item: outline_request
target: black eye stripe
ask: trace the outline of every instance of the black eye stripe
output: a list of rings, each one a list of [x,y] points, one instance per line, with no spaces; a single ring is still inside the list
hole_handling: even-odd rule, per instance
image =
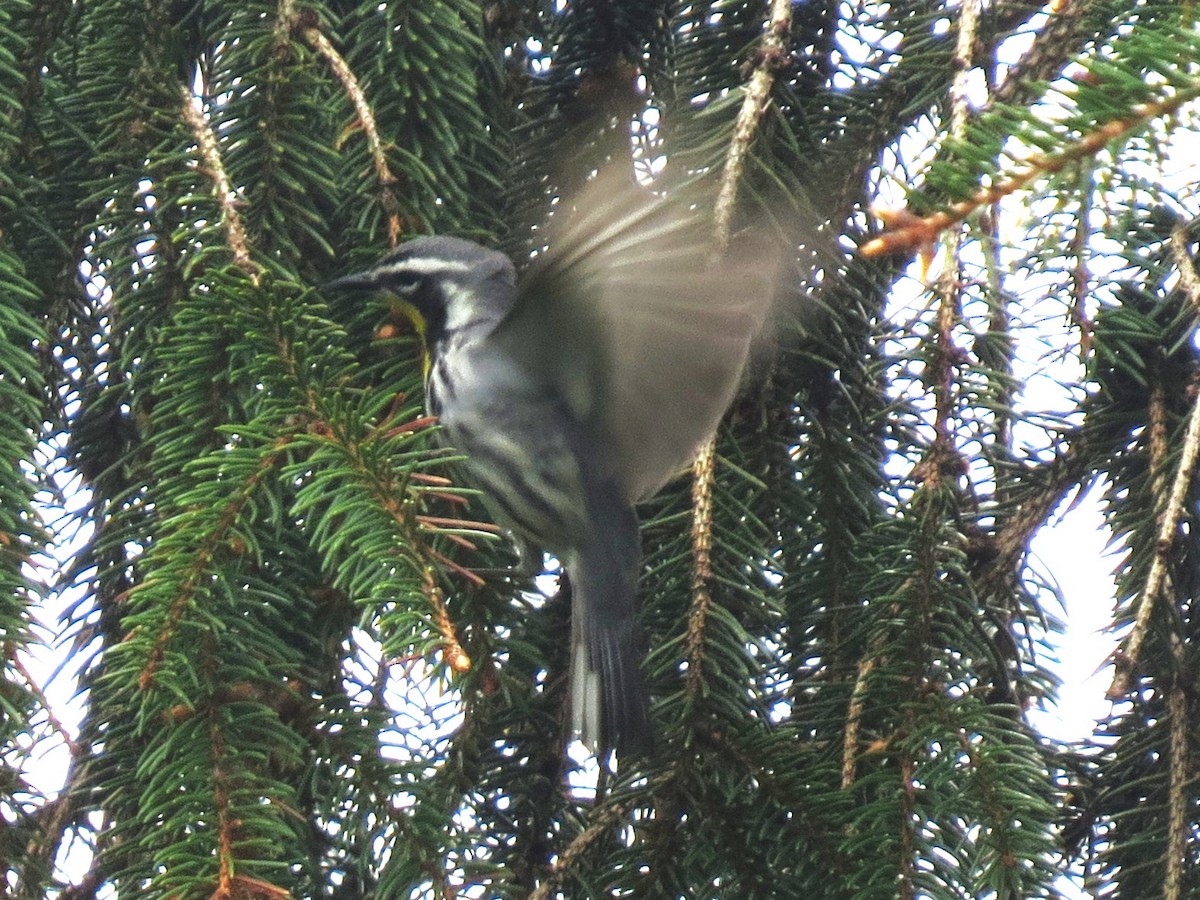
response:
[[[423,275],[415,272],[403,270],[399,270],[388,273],[387,280],[388,287],[394,290],[407,293],[415,290],[424,282],[425,278]]]

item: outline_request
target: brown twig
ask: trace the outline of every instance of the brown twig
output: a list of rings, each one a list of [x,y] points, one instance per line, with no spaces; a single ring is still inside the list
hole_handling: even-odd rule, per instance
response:
[[[963,236],[959,228],[950,232],[945,243],[945,265],[937,284],[938,301],[931,352],[931,388],[935,406],[934,437],[925,483],[932,487],[938,483],[944,471],[960,471],[965,468],[954,445],[954,421],[957,411],[955,369],[966,355],[954,342],[954,330],[961,320],[962,264],[960,255]],[[969,96],[969,78],[975,64],[974,55],[980,12],[977,1],[967,0],[961,6],[954,57],[954,76],[950,90],[950,136],[960,141],[966,134],[972,118]]]
[[[49,700],[18,654],[14,642],[8,642],[5,646],[5,652],[11,662],[24,681],[29,690],[46,714],[47,722],[53,731],[58,734],[73,757],[79,754],[80,748],[64,724],[54,713]]]
[[[845,734],[843,735],[841,788],[847,789],[853,785],[856,779],[859,750],[859,738],[867,688],[870,675],[878,666],[880,659],[878,651],[859,659],[858,670],[847,713]]]
[[[472,664],[470,657],[460,643],[440,590],[436,581],[436,574],[430,565],[423,570],[423,591],[434,609],[434,622],[442,637],[443,653],[447,663],[454,672],[463,674],[471,670]]]
[[[166,618],[159,629],[138,679],[140,690],[149,690],[154,686],[167,651],[189,607],[194,603],[215,558],[236,539],[233,533],[242,511],[251,500],[256,489],[290,449],[294,436],[286,436],[277,439],[270,452],[261,458],[254,472],[224,504],[222,513],[212,528],[202,535],[189,556],[189,563],[175,591],[175,595],[166,612]],[[152,574],[144,581],[130,589],[129,594],[152,587],[156,583]]]
[[[544,880],[529,896],[529,900],[547,900],[554,895],[566,874],[597,840],[602,838],[619,823],[623,821],[634,804],[632,800],[621,802],[611,802],[599,809],[588,826],[575,837],[562,851]],[[645,785],[644,792],[648,796],[655,796],[657,785]]]
[[[763,115],[767,108],[778,62],[786,57],[786,40],[792,19],[792,4],[786,0],[772,0],[769,19],[765,29],[755,67],[744,92],[743,101],[736,119],[731,143],[726,156],[720,185],[714,209],[714,242],[717,253],[723,253],[728,246],[732,219],[739,185],[745,166],[747,157]]]
[[[1069,244],[1075,263],[1072,272],[1072,304],[1069,313],[1070,319],[1080,330],[1080,361],[1086,361],[1089,355],[1092,341],[1093,324],[1088,315],[1086,301],[1091,295],[1092,278],[1088,265],[1086,253],[1091,234],[1089,219],[1094,196],[1090,177],[1084,188],[1079,211],[1076,216],[1076,227]]]
[[[1192,727],[1186,688],[1181,682],[1188,670],[1186,647],[1178,635],[1174,633],[1171,640],[1171,649],[1174,662],[1173,683],[1167,693],[1169,732],[1169,771],[1168,830],[1163,893],[1164,900],[1183,900],[1185,866],[1189,858],[1188,845],[1190,833],[1190,808],[1194,797],[1190,761],[1192,757],[1189,739]]]

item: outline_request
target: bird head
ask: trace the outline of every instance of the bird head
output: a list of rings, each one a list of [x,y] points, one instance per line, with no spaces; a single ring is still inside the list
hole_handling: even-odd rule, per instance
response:
[[[477,324],[495,324],[507,313],[514,299],[516,279],[514,267],[506,255],[461,238],[442,236],[426,236],[407,241],[383,257],[370,269],[340,278],[326,285],[326,290],[384,293],[399,312],[411,320],[428,345],[435,346],[448,336]]]

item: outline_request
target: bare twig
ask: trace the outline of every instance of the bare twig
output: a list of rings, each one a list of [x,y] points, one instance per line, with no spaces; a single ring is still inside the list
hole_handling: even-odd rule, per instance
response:
[[[786,58],[786,37],[790,28],[793,5],[787,0],[772,0],[769,19],[762,40],[757,63],[744,92],[744,98],[735,123],[731,144],[726,157],[720,186],[714,209],[715,229],[715,244],[718,252],[724,252],[729,243],[731,222],[740,180],[744,171],[746,159],[763,115],[767,108],[779,61]]]
[[[1080,358],[1085,361],[1088,357],[1092,342],[1093,324],[1088,315],[1086,302],[1091,293],[1092,278],[1088,265],[1086,251],[1091,235],[1089,221],[1094,194],[1090,177],[1083,180],[1083,193],[1080,208],[1076,216],[1076,227],[1069,244],[1075,263],[1072,273],[1072,305],[1070,311],[1070,320],[1080,328]]]
[[[1173,675],[1175,682],[1168,690],[1167,699],[1169,730],[1169,770],[1168,831],[1163,892],[1164,900],[1181,900],[1184,896],[1184,875],[1189,856],[1187,847],[1190,833],[1190,808],[1194,793],[1189,763],[1191,756],[1189,737],[1191,726],[1186,689],[1180,681],[1187,669],[1186,650],[1178,635],[1172,635],[1171,646],[1175,665]]]
[[[440,589],[437,584],[434,571],[431,566],[427,566],[423,573],[423,591],[434,610],[434,622],[442,637],[444,659],[453,671],[461,675],[471,670],[472,664],[470,657],[460,643]]]
[[[876,651],[859,660],[857,675],[846,717],[846,729],[843,737],[842,760],[842,776],[841,783],[843,790],[851,787],[856,779],[861,721],[865,706],[864,700],[870,675],[876,669],[881,658]]]
[[[715,437],[704,446],[693,465],[692,502],[692,597],[688,619],[686,656],[688,661],[686,684],[688,696],[698,697],[702,683],[702,662],[704,635],[711,599],[708,583],[712,577],[711,553],[713,540],[713,523],[712,496],[715,478]]]

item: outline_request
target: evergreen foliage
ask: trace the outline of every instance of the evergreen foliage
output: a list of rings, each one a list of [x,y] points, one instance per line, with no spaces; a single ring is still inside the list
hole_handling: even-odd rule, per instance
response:
[[[1192,181],[1162,175],[1198,124],[1200,38],[1191,4],[1164,0],[937,2],[374,0],[5,0],[0,7],[0,548],[0,897],[460,897],[999,898],[1063,896],[1065,871],[1101,896],[1186,898],[1200,892],[1197,710],[1200,400],[1200,210]],[[589,769],[564,753],[567,606],[499,535],[423,416],[420,338],[386,301],[325,295],[320,287],[417,233],[458,233],[527,257],[554,203],[614,157],[660,188],[698,177],[712,190],[715,253],[747,224],[772,219],[797,249],[790,292],[709,457],[644,507],[642,593],[657,746],[647,759]],[[1119,554],[1111,715],[1088,740],[1065,745],[1038,734],[1026,714],[1055,695],[1046,644],[1056,624],[1056,593],[1030,559],[1030,539],[1066,500],[1096,485]],[[47,658],[65,659],[54,684],[77,683],[83,718],[68,722],[45,691]],[[1050,362],[1061,378],[1052,400],[1024,390],[1023,380]],[[63,768],[62,786],[43,791],[45,759]],[[880,196],[906,207],[870,214]]]

